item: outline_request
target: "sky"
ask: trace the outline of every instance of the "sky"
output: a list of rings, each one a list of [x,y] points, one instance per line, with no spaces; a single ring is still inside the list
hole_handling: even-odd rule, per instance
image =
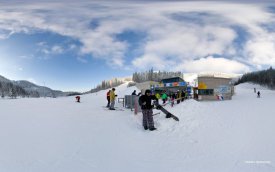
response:
[[[142,72],[153,68],[154,70],[179,71],[186,73],[213,72],[235,73],[240,74],[252,71],[260,70],[275,66],[275,2],[269,1],[162,1],[155,0],[147,1],[98,1],[80,0],[76,1],[66,0],[49,1],[43,0],[10,1],[0,0],[0,75],[13,80],[26,80],[55,89],[66,91],[86,91],[92,89],[103,80],[107,80],[117,77],[131,76],[133,72]]]

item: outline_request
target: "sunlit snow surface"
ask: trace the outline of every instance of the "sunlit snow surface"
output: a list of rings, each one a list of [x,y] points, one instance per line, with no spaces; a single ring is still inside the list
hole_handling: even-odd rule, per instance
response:
[[[81,96],[81,103],[76,103],[74,97],[58,98],[54,99],[48,98],[36,98],[0,99],[0,172],[117,172],[144,172],[148,171],[161,172],[203,172],[208,171],[227,172],[271,172],[275,171],[275,139],[274,135],[275,127],[275,92],[253,84],[242,84],[235,88],[236,93],[231,101],[221,101],[199,102],[192,100],[188,100],[172,108],[167,104],[167,109],[180,118],[179,122],[166,118],[162,113],[154,117],[156,130],[151,132],[142,129],[142,114],[135,115],[131,110],[119,111],[110,111],[106,109],[106,91]],[[119,98],[127,94],[131,94],[135,87],[129,87],[125,84],[117,88],[116,93]],[[257,98],[254,92],[254,87],[261,91],[261,98]],[[122,103],[116,103],[116,107],[122,108]]]

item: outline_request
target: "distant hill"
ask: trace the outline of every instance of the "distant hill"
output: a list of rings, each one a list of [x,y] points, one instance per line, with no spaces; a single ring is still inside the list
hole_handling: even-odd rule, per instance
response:
[[[28,92],[36,91],[38,92],[40,96],[51,97],[55,97],[66,96],[66,93],[63,92],[58,90],[53,90],[47,87],[41,86],[39,86],[28,81],[22,80],[18,81],[13,81],[14,84],[19,86],[26,90]]]
[[[57,90],[53,90],[47,87],[37,85],[28,81],[23,80],[15,81],[10,80],[0,75],[0,92],[1,96],[11,96],[11,94],[15,94],[15,98],[17,96],[21,96],[26,97],[24,96],[33,97],[53,97],[68,96],[66,95],[73,93],[71,92],[64,92]]]
[[[4,77],[0,75],[0,82],[11,82],[11,81]]]

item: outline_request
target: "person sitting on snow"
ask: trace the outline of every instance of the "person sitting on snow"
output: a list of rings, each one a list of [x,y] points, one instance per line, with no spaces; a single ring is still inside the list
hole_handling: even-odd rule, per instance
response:
[[[77,96],[75,97],[77,101],[78,102],[80,103],[80,96]]]

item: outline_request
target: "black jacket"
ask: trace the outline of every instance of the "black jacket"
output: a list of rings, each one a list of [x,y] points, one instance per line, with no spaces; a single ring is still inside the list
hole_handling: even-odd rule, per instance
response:
[[[152,104],[152,100],[157,100],[155,96],[153,95],[148,96],[146,95],[142,95],[139,99],[139,104],[141,107],[141,109],[151,109],[155,106],[153,105]],[[144,102],[146,102],[145,104],[144,106]]]

